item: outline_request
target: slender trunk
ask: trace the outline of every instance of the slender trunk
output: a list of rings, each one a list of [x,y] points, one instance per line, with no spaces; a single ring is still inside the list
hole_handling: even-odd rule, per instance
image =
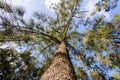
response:
[[[40,80],[76,80],[76,78],[72,63],[71,62],[67,48],[67,46],[65,42],[63,41],[62,41],[58,48],[58,49],[55,55],[54,54],[54,58],[51,65],[49,67],[41,77]]]

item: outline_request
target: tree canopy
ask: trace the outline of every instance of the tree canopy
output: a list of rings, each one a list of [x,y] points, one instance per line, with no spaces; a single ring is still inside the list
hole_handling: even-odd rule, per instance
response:
[[[63,40],[65,40],[67,44],[69,50],[70,56],[74,66],[78,80],[109,80],[120,79],[119,74],[120,76],[120,14],[118,14],[114,15],[114,18],[110,21],[105,20],[105,16],[104,15],[100,15],[96,16],[94,15],[103,10],[107,12],[108,12],[118,6],[117,4],[118,0],[99,0],[96,4],[96,9],[91,14],[91,16],[95,16],[91,19],[92,18],[86,18],[87,11],[81,9],[81,5],[83,0],[61,0],[61,2],[57,5],[54,4],[50,6],[54,9],[55,15],[54,17],[49,15],[47,15],[41,12],[34,12],[34,18],[32,17],[28,20],[26,20],[24,16],[26,11],[23,7],[15,6],[12,5],[4,1],[0,1],[0,44],[1,46],[8,45],[9,42],[11,46],[12,45],[17,44],[19,48],[26,48],[24,49],[26,50],[22,49],[18,52],[15,47],[13,48],[9,47],[3,48],[0,49],[0,79],[5,80],[9,79],[12,80],[28,80],[30,79],[37,80],[49,65],[50,64],[56,48],[57,48],[58,44]],[[82,26],[86,29],[84,32],[80,32]],[[12,44],[10,43],[13,42]]]

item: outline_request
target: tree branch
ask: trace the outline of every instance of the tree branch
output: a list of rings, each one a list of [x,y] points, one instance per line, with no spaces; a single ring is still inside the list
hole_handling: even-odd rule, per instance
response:
[[[19,28],[19,31],[27,31],[28,32],[40,34],[40,35],[48,37],[57,43],[60,43],[60,41],[56,38],[50,35],[46,34],[42,32],[38,32],[37,30],[33,30],[25,29],[26,28],[22,29]]]
[[[72,15],[68,21],[64,26],[65,27],[63,33],[64,33],[63,40],[66,39],[67,33],[69,29],[69,25],[73,18],[75,14],[77,7],[79,3],[78,0],[76,1],[76,5],[72,13]]]

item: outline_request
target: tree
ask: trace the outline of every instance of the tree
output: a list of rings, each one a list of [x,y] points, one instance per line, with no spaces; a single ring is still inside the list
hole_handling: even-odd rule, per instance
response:
[[[54,80],[58,79],[63,80],[76,80],[76,78],[72,63],[71,62],[67,48],[67,46],[64,40],[63,42],[62,40],[61,44],[60,44],[58,49],[53,59],[52,63],[42,76],[40,79],[41,80],[48,80],[46,79],[50,80]]]
[[[53,7],[56,13],[55,17],[52,17],[41,12],[42,13],[35,12],[34,17],[35,15],[36,19],[32,18],[27,22],[26,20],[25,22],[24,15],[25,11],[23,8],[19,7],[12,7],[8,4],[4,2],[0,2],[0,8],[3,15],[0,15],[0,24],[2,27],[0,33],[0,40],[1,44],[3,43],[12,41],[21,46],[22,45],[27,45],[27,47],[30,51],[39,50],[40,54],[36,56],[38,56],[44,53],[43,55],[47,55],[47,59],[49,59],[49,57],[53,57],[51,64],[46,71],[43,67],[47,65],[46,64],[42,67],[43,75],[42,75],[40,80],[45,80],[49,78],[50,80],[59,79],[65,80],[67,79],[74,80],[76,79],[75,72],[73,71],[76,71],[78,80],[79,79],[92,79],[96,80],[98,79],[103,80],[108,79],[115,78],[116,74],[115,73],[113,77],[108,75],[107,72],[111,70],[112,69],[119,68],[119,54],[118,56],[119,50],[119,15],[114,16],[114,22],[110,22],[104,21],[104,17],[103,16],[95,17],[95,20],[90,22],[93,23],[89,26],[93,26],[88,28],[85,33],[81,33],[76,29],[80,29],[80,24],[82,24],[82,27],[84,23],[88,25],[88,22],[83,20],[85,16],[83,14],[87,11],[82,11],[80,8],[81,0],[61,0],[60,4],[58,5],[54,5],[50,6]],[[113,8],[115,7],[110,4],[108,4],[110,0],[100,0],[96,5],[96,10],[94,14],[104,7],[100,5],[105,5],[104,9],[108,11]],[[74,65],[75,69],[73,69],[73,67],[70,59],[75,59],[75,57],[79,65],[75,66]],[[59,46],[57,52],[53,55],[55,48],[56,50],[56,46]],[[72,55],[74,54],[75,56]]]
[[[0,67],[1,65],[0,70],[0,79],[3,80],[27,80],[32,79],[32,80],[36,79],[34,80],[38,79],[38,78],[37,74],[38,75],[40,74],[40,70],[41,68],[37,66],[36,62],[34,60],[35,58],[29,55],[31,54],[30,52],[18,53],[17,51],[10,49],[0,49]]]
[[[57,16],[59,17],[55,20],[54,21],[52,17],[52,19],[50,19],[51,22],[46,23],[48,27],[48,24],[52,29],[53,27],[53,29],[50,30],[46,28],[47,29],[43,29],[45,28],[45,26],[43,27],[41,26],[45,24],[39,25],[41,24],[35,24],[34,20],[31,19],[29,24],[25,23],[22,18],[24,13],[24,10],[20,8],[21,9],[13,9],[7,4],[4,4],[2,9],[3,9],[3,13],[4,11],[6,12],[10,13],[11,14],[15,14],[13,13],[17,14],[12,16],[23,24],[21,25],[25,25],[25,27],[23,26],[19,26],[18,24],[16,25],[17,24],[15,23],[19,23],[17,22],[13,23],[8,21],[12,20],[9,18],[10,20],[6,19],[6,16],[4,19],[2,15],[1,17],[2,21],[2,25],[4,25],[8,27],[8,28],[8,29],[5,29],[6,32],[7,30],[11,33],[12,32],[14,28],[20,32],[16,34],[18,35],[15,35],[12,39],[16,40],[15,39],[16,36],[18,40],[19,35],[21,38],[21,36],[24,37],[24,36],[22,36],[23,32],[27,33],[25,32],[31,33],[40,34],[41,37],[40,38],[44,40],[46,45],[48,43],[48,39],[52,44],[56,43],[57,44],[62,43],[60,44],[64,46],[66,51],[64,52],[63,53],[61,47],[59,50],[61,50],[56,53],[56,57],[53,59],[57,59],[55,58],[59,59],[57,57],[61,57],[67,64],[68,62],[67,66],[65,63],[62,63],[62,65],[60,63],[54,64],[56,65],[58,64],[62,66],[63,65],[66,66],[64,70],[63,70],[61,74],[63,74],[64,73],[64,76],[67,76],[62,78],[63,79],[67,79],[65,78],[72,79],[76,79],[74,72],[74,70],[72,66],[72,64],[69,57],[66,47],[67,45],[66,41],[69,27],[71,24],[71,22],[74,15],[75,17],[76,12],[76,8],[77,10],[78,8],[77,6],[79,2],[77,1],[75,1],[74,4],[73,4],[69,6],[67,5],[71,4],[67,2],[66,3],[65,5],[63,1],[59,6],[62,7],[57,11],[59,11]],[[46,17],[44,15],[36,13],[35,16],[40,17],[40,19],[42,15],[42,22],[43,21],[47,20],[46,19]],[[37,27],[41,27],[38,29],[41,29],[47,32],[38,31],[34,29],[34,25],[37,29]],[[56,21],[58,19],[62,20],[61,21],[60,24],[64,24],[59,26],[63,26],[61,27],[59,27],[58,23],[60,22]],[[70,12],[64,12],[65,8],[71,8],[70,9]],[[27,38],[26,39],[26,35],[25,38],[24,38],[23,38],[25,42],[28,42],[30,38]],[[58,33],[57,35],[53,35],[52,31],[53,32],[55,32],[58,27],[57,33]],[[67,15],[71,15],[72,16],[68,16],[69,21],[64,21],[68,18],[64,17]],[[10,40],[10,35],[9,37],[8,34],[6,34],[4,35],[7,35],[7,38],[8,36]],[[5,34],[4,33],[4,31],[1,31],[2,34]],[[66,54],[66,56],[60,55],[62,54]],[[7,6],[6,8],[7,5],[8,7],[8,11],[5,11],[6,10],[7,10]],[[54,26],[57,25],[55,29],[54,29]],[[56,74],[58,73],[53,73],[54,74],[53,76],[55,76],[55,74]],[[63,12],[61,13],[59,15],[59,12]],[[13,34],[17,32],[16,31],[14,32],[13,33]],[[32,36],[30,35],[28,35],[28,37]],[[59,79],[62,75],[61,76],[57,75],[60,76],[58,77]],[[67,72],[65,69],[67,69],[68,68]],[[80,34],[78,33],[76,32],[76,34]],[[61,17],[59,16],[64,15]],[[54,25],[51,24],[54,23]],[[31,38],[32,40],[33,38],[33,37]],[[62,59],[58,60],[61,61],[61,60]],[[62,68],[61,66],[60,70]],[[11,25],[11,28],[9,28],[10,27]],[[66,7],[64,6],[68,6]],[[64,8],[62,8],[63,6]],[[65,71],[65,73],[63,72]],[[47,75],[46,73],[45,75]],[[53,79],[52,77],[51,79]],[[5,8],[4,6],[5,5]],[[63,41],[65,42],[62,42]],[[59,69],[59,66],[58,67]],[[71,72],[68,72],[69,71]],[[70,74],[72,75],[69,75]]]
[[[102,77],[102,79],[106,79],[105,78],[106,77],[107,80],[108,79],[120,79],[117,77],[119,70],[115,69],[120,67],[119,62],[119,56],[120,50],[119,45],[120,47],[119,40],[120,40],[119,37],[119,22],[118,24],[119,20],[119,16],[120,15],[116,14],[111,22],[105,22],[102,18],[101,20],[101,16],[97,21],[97,25],[95,25],[94,24],[93,29],[89,30],[85,35],[86,35],[84,39],[84,43],[86,47],[86,48],[90,48],[90,50],[95,51],[93,55],[97,57],[95,61],[94,59],[92,63],[94,63],[95,64],[94,67],[94,69],[90,72],[92,72],[91,75],[93,78],[93,79],[97,79],[99,77]],[[108,75],[107,77],[106,76],[107,74],[108,71],[114,70],[114,68],[116,72],[111,75],[110,78]],[[98,64],[100,65],[96,65],[95,63],[100,63]],[[102,75],[101,73],[102,71]],[[96,77],[97,75],[98,77]]]

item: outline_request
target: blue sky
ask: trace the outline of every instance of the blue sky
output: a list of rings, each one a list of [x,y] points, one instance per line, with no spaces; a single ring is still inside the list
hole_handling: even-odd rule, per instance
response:
[[[47,14],[49,13],[54,14],[54,10],[50,8],[50,6],[52,3],[57,4],[61,1],[59,0],[11,0],[11,1],[11,3],[18,6],[18,5],[21,6],[25,7],[25,8],[27,12],[25,17],[28,18],[32,15],[34,11],[41,11]],[[87,12],[88,10],[87,17],[89,17],[91,12],[94,10],[95,10],[95,6],[94,6],[97,1],[100,1],[98,0],[83,0],[84,2],[82,4],[82,9],[86,10]],[[117,13],[120,13],[120,0],[118,2],[118,6],[114,9],[109,12],[102,11],[98,13],[96,13],[100,15],[104,14],[107,20],[111,20],[111,19],[113,16],[114,15]],[[10,0],[6,0],[7,2],[10,1]]]

